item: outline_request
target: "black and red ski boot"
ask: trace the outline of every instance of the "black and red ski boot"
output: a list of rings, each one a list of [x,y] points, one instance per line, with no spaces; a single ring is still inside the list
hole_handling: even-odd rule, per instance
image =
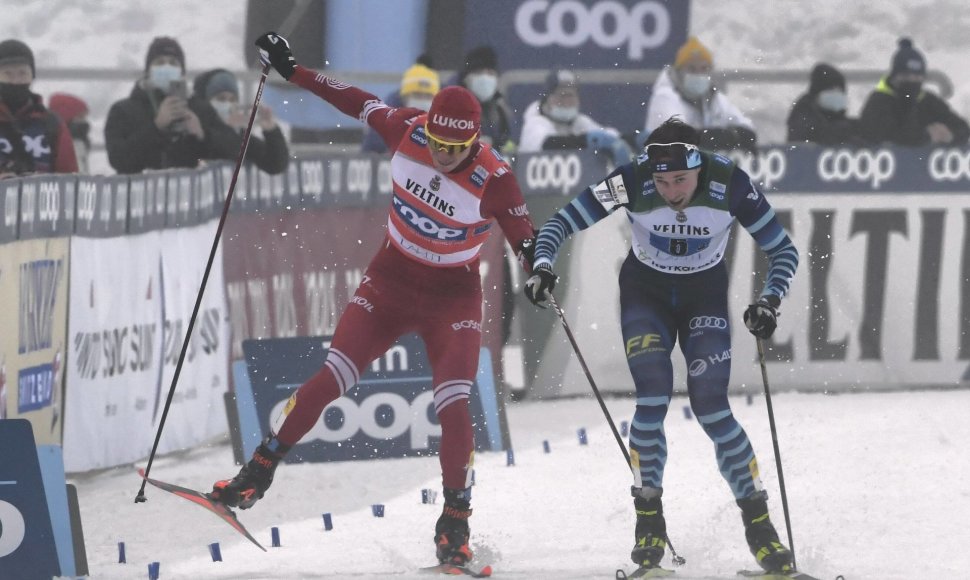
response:
[[[470,506],[470,489],[456,490],[444,488],[443,492],[444,498],[443,511],[436,524],[435,531],[436,554],[440,563],[458,566],[466,566],[473,556],[468,544],[470,533],[468,520],[472,513]]]
[[[241,509],[248,509],[261,499],[272,482],[277,465],[290,448],[279,442],[274,435],[270,433],[256,449],[250,461],[242,467],[238,474],[230,480],[222,480],[215,483],[209,495],[212,499],[230,507],[237,507]]]

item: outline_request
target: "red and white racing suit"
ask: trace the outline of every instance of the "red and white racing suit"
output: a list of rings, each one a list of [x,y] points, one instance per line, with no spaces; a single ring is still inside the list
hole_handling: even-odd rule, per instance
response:
[[[313,92],[348,115],[359,118],[378,132],[393,153],[391,161],[393,193],[385,243],[373,258],[356,293],[339,320],[324,367],[297,391],[276,437],[285,445],[295,445],[319,418],[326,406],[358,383],[362,370],[390,347],[400,335],[414,331],[424,340],[433,371],[434,401],[441,428],[440,456],[444,488],[459,489],[469,487],[473,448],[473,433],[467,401],[476,372],[481,339],[482,293],[479,271],[479,253],[496,219],[513,249],[533,234],[533,226],[518,185],[507,163],[486,144],[476,143],[467,159],[447,175],[434,168],[424,133],[425,114],[417,109],[389,107],[373,95],[299,66],[290,81]]]

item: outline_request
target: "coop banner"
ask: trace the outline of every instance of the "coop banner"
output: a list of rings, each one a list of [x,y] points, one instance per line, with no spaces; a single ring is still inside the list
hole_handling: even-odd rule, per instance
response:
[[[970,217],[966,194],[920,193],[869,194],[848,192],[771,194],[771,202],[800,252],[800,264],[790,292],[782,304],[778,329],[768,344],[768,371],[773,389],[846,390],[865,388],[901,389],[926,386],[952,386],[968,382],[970,363]],[[608,390],[634,392],[627,365],[619,324],[617,272],[631,244],[625,217],[615,215],[578,235],[559,257],[569,275],[556,289],[597,384]],[[733,387],[762,388],[755,341],[742,324],[743,309],[761,292],[767,261],[744,229],[735,228],[727,257],[731,279],[728,320],[733,332],[732,352],[715,360],[685,361],[677,348],[674,352],[675,389],[684,390],[688,365],[695,369],[731,362]],[[539,396],[584,393],[590,386],[561,334],[554,331],[533,347],[539,361],[531,388]]]
[[[0,327],[0,409],[0,418],[22,418],[30,421],[38,444],[60,444],[63,424],[63,362],[67,346],[68,252],[69,245],[67,238],[53,238],[44,240],[26,240],[0,244]]]
[[[217,223],[211,220],[208,224],[110,239],[72,238],[72,255],[78,258],[71,269],[67,410],[64,443],[65,468],[73,472],[134,462],[149,454],[202,278]],[[160,443],[160,453],[190,447],[227,430],[221,397],[226,389],[228,329],[220,253],[216,256]]]

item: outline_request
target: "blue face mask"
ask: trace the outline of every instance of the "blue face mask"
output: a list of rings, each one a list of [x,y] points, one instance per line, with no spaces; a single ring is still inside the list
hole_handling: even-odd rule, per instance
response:
[[[682,89],[686,96],[692,99],[696,99],[705,96],[709,91],[711,87],[711,77],[705,74],[685,73],[682,79]]]
[[[167,93],[172,82],[180,79],[184,76],[180,67],[176,65],[163,64],[161,65],[154,65],[149,68],[148,79],[153,86]]]
[[[230,101],[224,101],[216,99],[212,99],[210,102],[211,106],[215,109],[224,123],[228,124],[230,116],[234,108],[235,104]]]
[[[557,122],[564,123],[571,123],[575,120],[579,113],[578,107],[549,106],[547,112],[548,117]]]
[[[834,112],[841,112],[846,110],[847,106],[847,96],[844,90],[836,88],[822,91],[817,95],[817,104],[823,109]]]

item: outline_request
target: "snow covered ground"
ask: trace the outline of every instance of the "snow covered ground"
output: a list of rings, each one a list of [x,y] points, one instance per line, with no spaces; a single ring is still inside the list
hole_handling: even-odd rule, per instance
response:
[[[968,577],[970,554],[965,547],[970,510],[970,461],[964,445],[970,438],[970,391],[876,393],[835,396],[781,393],[773,397],[799,566],[825,580],[841,574],[848,580],[955,580]],[[417,577],[416,568],[434,563],[432,534],[440,507],[421,504],[422,488],[440,489],[439,468],[435,457],[384,461],[282,466],[266,499],[240,517],[260,542],[269,547],[271,526],[279,527],[282,545],[264,554],[208,512],[150,486],[147,504],[132,503],[140,482],[133,468],[120,468],[77,479],[91,578],[146,578],[148,562],[160,561],[161,579],[248,579]],[[476,463],[472,548],[495,567],[495,578],[612,578],[616,567],[628,568],[634,517],[628,490],[632,478],[594,399],[513,404],[509,415],[516,466],[507,468],[505,453],[479,454]],[[687,562],[678,578],[732,577],[737,569],[755,566],[745,547],[739,513],[715,466],[713,447],[694,420],[685,419],[686,399],[676,398],[666,421],[669,450],[664,499],[670,537]],[[227,443],[157,460],[153,477],[201,489],[236,472]],[[731,403],[758,452],[773,518],[784,538],[784,522],[764,399],[756,394],[751,405],[741,393]],[[632,415],[632,399],[609,399],[608,406],[618,424]],[[206,546],[219,541],[224,562],[212,563]],[[589,446],[580,446],[575,433],[581,426],[589,429]],[[128,564],[117,564],[118,541],[126,542]],[[385,504],[385,518],[373,518],[371,504]],[[324,532],[323,512],[332,512],[334,530]],[[543,454],[542,441],[550,441],[551,454]]]

